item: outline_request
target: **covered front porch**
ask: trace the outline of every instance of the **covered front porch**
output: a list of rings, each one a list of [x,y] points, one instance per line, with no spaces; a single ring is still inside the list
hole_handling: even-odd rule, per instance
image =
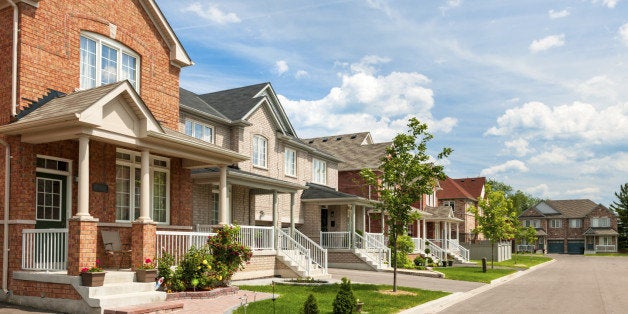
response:
[[[610,228],[599,228],[590,227],[584,234],[584,244],[585,248],[584,252],[585,254],[608,253],[614,253],[618,251],[618,232]]]
[[[430,253],[440,260],[444,260],[451,256],[459,262],[464,263],[469,261],[470,257],[469,250],[460,245],[459,239],[460,233],[460,224],[465,221],[455,217],[452,209],[448,206],[441,206],[435,207],[427,206],[425,210],[432,216],[426,217],[424,221],[426,225],[424,237],[426,245],[430,247]]]

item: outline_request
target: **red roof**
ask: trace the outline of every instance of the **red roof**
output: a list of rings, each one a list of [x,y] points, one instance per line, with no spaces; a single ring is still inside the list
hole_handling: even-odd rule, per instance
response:
[[[442,190],[437,191],[437,199],[469,199],[476,200],[480,198],[486,181],[485,177],[454,179],[453,179],[448,177],[439,183]]]

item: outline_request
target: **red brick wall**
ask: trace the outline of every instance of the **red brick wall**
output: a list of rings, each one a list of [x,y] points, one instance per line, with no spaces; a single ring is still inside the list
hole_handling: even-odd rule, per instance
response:
[[[39,297],[68,299],[77,300],[81,300],[82,298],[70,284],[61,284],[41,282],[18,280],[14,280],[11,287],[15,295]]]
[[[70,93],[80,86],[79,64],[80,34],[82,30],[100,34],[109,38],[111,23],[117,26],[115,39],[141,56],[140,95],[157,119],[167,127],[177,130],[178,114],[178,94],[180,69],[170,64],[169,51],[166,44],[137,0],[131,1],[104,0],[100,1],[78,1],[48,0],[39,2],[38,8],[22,3],[18,4],[20,9],[19,62],[19,81],[18,98],[21,106],[28,104],[23,98],[35,100],[42,96],[50,88]],[[10,74],[10,33],[12,18],[12,9],[6,8],[0,14],[0,64],[2,70],[0,78],[0,123],[7,123],[10,112],[10,84],[5,84],[5,76]],[[7,57],[9,64],[7,68]]]

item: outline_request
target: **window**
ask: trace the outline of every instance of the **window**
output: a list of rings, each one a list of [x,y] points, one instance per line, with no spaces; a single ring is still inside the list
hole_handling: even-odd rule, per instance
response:
[[[185,121],[185,134],[196,138],[210,143],[214,143],[214,134],[213,127],[199,122],[187,119]]]
[[[570,226],[570,228],[581,228],[582,226],[582,220],[580,219],[571,219],[569,220]]]
[[[80,39],[80,89],[87,89],[124,80],[128,80],[135,89],[139,90],[139,56],[127,47],[106,37],[91,33],[82,33]]]
[[[267,166],[267,140],[263,137],[256,134],[253,138],[253,165],[256,166],[266,168]]]
[[[61,204],[62,194],[61,187],[62,183],[61,180],[37,177],[36,206],[36,214],[37,220],[61,221],[61,217],[62,203]]]
[[[213,196],[212,203],[212,209],[210,215],[210,223],[213,225],[217,225],[219,222],[219,204],[220,202],[219,197],[220,197],[219,193],[213,192],[212,195]]]
[[[296,176],[296,151],[292,149],[286,148],[285,151],[285,174],[289,176]]]
[[[455,210],[455,201],[445,201],[443,202],[444,206],[449,206],[453,209],[451,210]]]
[[[140,216],[141,171],[141,154],[137,152],[118,149],[116,155],[116,221],[132,221],[136,219]],[[156,222],[161,223],[169,223],[169,160],[163,157],[151,156],[150,169],[150,176],[151,204],[149,205],[152,210],[150,214],[152,219]]]
[[[599,245],[613,245],[612,240],[612,238],[608,236],[602,236],[600,237],[599,238]]]
[[[591,227],[610,227],[610,218],[606,217],[596,217],[591,219]]]
[[[540,220],[536,219],[532,220],[525,220],[524,223],[525,227],[541,228],[540,227]]]
[[[326,162],[315,158],[313,158],[312,163],[313,174],[313,178],[312,179],[314,183],[324,184],[325,186],[326,182]]]
[[[562,220],[558,219],[551,219],[550,222],[550,228],[561,228],[562,226]]]

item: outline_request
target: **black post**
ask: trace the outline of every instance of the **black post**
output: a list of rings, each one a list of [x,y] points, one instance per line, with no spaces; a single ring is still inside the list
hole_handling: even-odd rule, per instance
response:
[[[482,269],[483,273],[486,273],[487,269],[487,261],[486,257],[483,257],[482,260]]]

